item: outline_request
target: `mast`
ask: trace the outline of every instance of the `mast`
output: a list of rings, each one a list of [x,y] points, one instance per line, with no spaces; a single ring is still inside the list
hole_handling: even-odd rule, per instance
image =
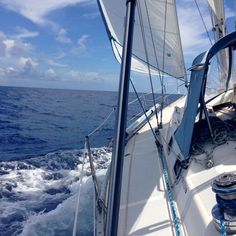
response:
[[[132,48],[135,13],[136,0],[126,0],[126,11],[124,41],[121,66],[120,77],[119,91],[118,106],[116,120],[116,133],[111,165],[111,173],[109,186],[108,199],[108,204],[106,221],[106,225],[105,236],[116,236],[117,234],[118,226],[121,191],[122,177],[124,154],[125,144],[125,140],[127,117],[128,100],[129,92],[129,84],[131,65]]]

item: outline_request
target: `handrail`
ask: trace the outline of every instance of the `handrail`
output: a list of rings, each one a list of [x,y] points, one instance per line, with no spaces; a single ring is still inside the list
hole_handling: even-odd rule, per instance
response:
[[[92,131],[87,135],[89,137],[93,135],[101,129],[106,123],[110,118],[112,114],[116,111],[116,107],[113,107],[113,109],[108,115],[102,122],[102,123],[98,126]],[[144,98],[152,93],[146,93],[141,95],[137,98],[129,102],[128,105],[131,105],[135,103],[136,101],[137,103],[139,99],[143,98],[145,102],[150,100],[148,100]],[[128,122],[131,121],[136,118],[142,114],[143,114],[143,111],[140,112],[130,119]],[[170,95],[166,95],[166,99],[168,96]]]
[[[94,186],[95,197],[96,201],[96,205],[95,205],[100,213],[103,212],[106,214],[107,208],[105,201],[104,196],[101,196],[102,191],[99,185],[98,180],[96,174],[93,157],[90,144],[90,137],[101,130],[108,121],[112,115],[116,111],[116,107],[113,107],[112,111],[108,114],[106,118],[93,130],[85,137],[85,153],[88,157],[91,170],[91,174]],[[146,109],[147,108],[146,103],[147,99],[145,98],[152,93],[147,93],[135,97],[137,98],[133,100],[128,103],[128,105],[136,104],[134,103],[138,102],[142,102],[140,101],[143,100],[143,109],[145,105],[145,113],[144,115],[142,110],[141,112],[140,112],[136,115],[129,120],[131,121],[140,116],[138,120],[141,119],[142,115],[146,117],[148,114],[148,118],[154,112],[152,111],[153,107],[151,108]],[[76,209],[75,222],[74,220],[73,236],[75,236],[77,229],[78,213],[78,209]],[[140,126],[142,122],[141,123],[135,126],[135,131]],[[131,129],[131,126],[127,127]],[[128,136],[131,137],[130,133]],[[146,120],[145,117],[144,120]],[[134,131],[129,131],[132,132]]]
[[[113,109],[104,121],[97,127],[91,132],[86,136],[90,137],[91,136],[103,127],[103,126],[109,119],[114,112],[115,110],[115,106]]]
[[[126,135],[127,133],[126,141],[128,140],[139,130],[147,123],[147,119],[148,119],[154,114],[155,110],[155,109],[159,109],[160,105],[161,104],[156,104],[155,108],[154,106],[152,107],[144,113],[143,114],[143,110],[142,113],[143,115],[139,117],[139,118],[126,128]]]

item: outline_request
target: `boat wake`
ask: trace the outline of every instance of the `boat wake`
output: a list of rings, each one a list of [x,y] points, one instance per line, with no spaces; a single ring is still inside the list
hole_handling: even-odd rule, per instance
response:
[[[72,235],[76,203],[78,198],[79,182],[79,178],[81,173],[83,157],[83,150],[60,150],[45,155],[19,161],[0,162],[0,181],[1,185],[0,200],[0,234],[5,236],[10,235]],[[78,231],[79,235],[91,235],[93,230],[93,200],[93,184],[90,175],[90,169],[88,160],[85,160],[83,182],[81,191],[78,222]],[[92,151],[94,157],[95,167],[100,181],[104,176],[110,161],[111,155],[111,148],[94,148]]]

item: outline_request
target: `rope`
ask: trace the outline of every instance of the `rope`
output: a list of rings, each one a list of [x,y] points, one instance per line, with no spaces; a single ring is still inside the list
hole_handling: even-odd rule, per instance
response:
[[[115,110],[115,108],[114,108],[107,117],[108,118],[105,118],[103,122],[96,128],[90,133],[88,134],[88,138],[89,137],[95,133],[103,127],[104,125],[109,119],[114,112]]]
[[[194,128],[193,137],[190,153],[192,155],[191,159],[202,165],[207,168],[211,168],[214,164],[213,159],[213,153],[215,148],[227,142],[228,141],[235,141],[236,139],[235,130],[236,132],[236,121],[232,120],[224,120],[226,121],[220,120],[221,119],[215,117],[211,117],[210,121],[212,125],[213,129],[214,143],[209,151],[204,146],[208,143],[212,143],[212,139],[211,138],[210,133],[205,120],[200,121],[196,123]],[[201,155],[201,154],[205,154],[206,155],[205,159],[200,159],[193,156]]]
[[[226,231],[226,229],[224,219],[221,219],[220,222],[220,227],[221,235],[223,236],[227,236]],[[223,218],[223,217],[222,216],[222,218]]]
[[[168,196],[170,203],[171,210],[174,224],[175,228],[176,235],[179,236],[181,235],[179,224],[179,219],[178,219],[175,207],[175,204],[172,191],[171,192],[171,187],[167,171],[163,157],[161,148],[159,145],[158,150],[159,150],[159,154],[161,161],[162,165],[163,173],[165,180],[167,191]]]
[[[153,86],[151,71],[149,61],[148,55],[147,46],[145,35],[143,22],[141,9],[139,0],[137,2],[137,6],[139,18],[141,31],[142,32],[142,36],[144,48],[146,60],[148,68],[149,79],[152,93],[153,103],[153,104],[155,108],[155,117],[156,115],[157,127],[158,125],[158,121],[157,110],[155,104],[156,106],[155,96]]]
[[[84,154],[81,172],[79,182],[79,188],[77,201],[76,206],[75,216],[74,218],[73,231],[72,236],[76,236],[77,232],[78,220],[79,207],[80,201],[81,191],[82,185],[84,174],[84,166],[87,155],[86,154],[85,147],[84,150]]]
[[[160,148],[160,142],[157,137],[149,120],[147,116],[143,106],[140,100],[141,99],[138,99],[144,113],[145,117],[154,137],[157,144],[159,144],[160,158],[162,163],[163,171],[164,176],[167,189],[168,197],[170,202],[171,210],[175,227],[176,235],[178,236],[182,235],[180,233],[179,223],[179,220],[178,220],[175,208],[174,200],[173,199],[173,195],[171,189],[169,180],[167,172]],[[131,79],[130,78],[130,82],[137,97],[138,97],[138,94],[134,85]]]
[[[220,232],[222,236],[227,236],[226,231],[225,223],[224,219],[224,215],[222,205],[221,207],[219,203],[218,203],[220,210]],[[217,198],[217,195],[216,196]]]

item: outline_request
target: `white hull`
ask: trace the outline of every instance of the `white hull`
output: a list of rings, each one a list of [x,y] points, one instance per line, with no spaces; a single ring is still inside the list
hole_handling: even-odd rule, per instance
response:
[[[125,149],[125,159],[124,163],[122,184],[120,214],[119,218],[118,235],[147,235],[152,236],[156,235],[161,236],[175,235],[175,230],[168,198],[165,187],[166,186],[164,178],[160,159],[153,135],[148,124],[145,124],[128,142]],[[216,229],[213,222],[211,211],[216,202],[215,195],[212,191],[211,186],[214,179],[220,174],[227,172],[236,170],[236,141],[230,141],[215,148],[213,152],[214,167],[208,168],[192,159],[187,169],[183,171],[177,183],[174,184],[173,169],[174,159],[170,153],[167,159],[168,172],[171,177],[172,190],[174,197],[176,209],[180,223],[181,235],[197,236],[204,235],[209,236],[221,235]],[[162,144],[166,154],[168,150],[167,144],[167,140],[177,127],[178,121],[178,116],[182,116],[181,112],[184,105],[185,98],[181,98],[164,109],[163,129],[161,130]],[[228,92],[226,96],[222,96],[214,100],[208,105],[209,107],[222,101],[231,98],[232,92]],[[154,115],[150,120],[153,127],[156,128],[156,121]],[[205,159],[205,154],[194,157],[198,159]],[[104,228],[98,223],[100,229]],[[177,105],[180,109],[175,109]]]

